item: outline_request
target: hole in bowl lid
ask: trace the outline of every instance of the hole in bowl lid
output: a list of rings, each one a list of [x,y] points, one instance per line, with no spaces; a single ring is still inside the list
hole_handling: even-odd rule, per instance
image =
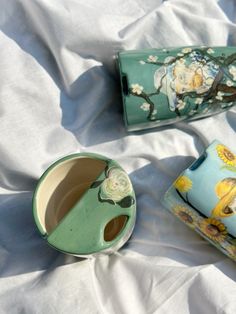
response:
[[[104,230],[104,240],[107,242],[114,240],[123,229],[127,223],[128,219],[128,216],[124,215],[120,215],[120,216],[114,218],[108,222]]]

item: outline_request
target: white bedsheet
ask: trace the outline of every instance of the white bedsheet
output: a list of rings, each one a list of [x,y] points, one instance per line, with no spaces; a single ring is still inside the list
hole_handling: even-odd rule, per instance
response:
[[[172,216],[160,203],[160,198],[178,174],[188,166],[212,140],[218,139],[230,147],[235,147],[236,109],[202,120],[189,123],[180,123],[172,127],[130,134],[125,131],[121,113],[121,101],[118,77],[114,64],[114,56],[119,50],[194,45],[236,45],[236,2],[232,0],[172,0],[164,2],[160,0],[98,0],[31,0],[0,0],[0,255],[0,313],[43,313],[100,313],[135,314],[158,313],[199,314],[236,314],[236,264],[229,259]],[[117,160],[129,173],[136,192],[138,205],[137,223],[132,237],[126,246],[114,255],[88,260],[84,260],[62,254],[50,248],[40,237],[33,222],[31,205],[32,193],[40,175],[55,159],[70,153],[85,151],[101,153]]]

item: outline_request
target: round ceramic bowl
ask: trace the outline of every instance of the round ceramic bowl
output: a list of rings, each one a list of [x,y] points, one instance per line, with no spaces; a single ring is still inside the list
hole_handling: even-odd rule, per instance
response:
[[[136,216],[136,204],[134,191],[130,179],[126,173],[117,162],[100,155],[89,153],[80,153],[67,156],[57,161],[48,168],[39,180],[33,198],[33,213],[36,224],[40,233],[52,247],[65,253],[71,254],[76,256],[87,257],[103,253],[110,254],[117,250],[127,242],[133,230]]]

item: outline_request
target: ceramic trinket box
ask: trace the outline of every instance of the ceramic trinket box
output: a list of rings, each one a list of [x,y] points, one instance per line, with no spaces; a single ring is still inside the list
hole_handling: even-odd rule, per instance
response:
[[[171,124],[186,119],[191,120],[204,117],[224,111],[233,106],[236,99],[236,47],[180,47],[182,48],[158,49],[152,49],[120,52],[117,59],[120,76],[123,101],[124,118],[127,129],[130,131],[138,130]]]
[[[100,155],[89,153],[80,153],[65,157],[56,162],[47,169],[40,179],[36,188],[33,199],[33,213],[36,224],[41,234],[49,244],[56,249],[69,254],[85,257],[89,257],[103,253],[107,254],[112,253],[120,248],[130,237],[135,224],[136,212],[136,204],[134,191],[130,179],[126,173],[117,162]]]
[[[236,262],[236,156],[229,148],[215,140],[198,159],[186,170],[180,175],[166,193],[163,199],[163,204],[175,215],[188,226],[193,229]]]

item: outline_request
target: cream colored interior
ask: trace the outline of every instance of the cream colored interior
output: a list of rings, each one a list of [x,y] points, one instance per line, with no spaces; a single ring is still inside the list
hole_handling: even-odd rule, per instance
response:
[[[86,157],[79,157],[67,160],[59,164],[51,170],[48,173],[42,182],[38,189],[36,197],[36,205],[38,217],[42,228],[49,234],[58,224],[61,220],[75,204],[106,167],[106,163],[104,161]]]

